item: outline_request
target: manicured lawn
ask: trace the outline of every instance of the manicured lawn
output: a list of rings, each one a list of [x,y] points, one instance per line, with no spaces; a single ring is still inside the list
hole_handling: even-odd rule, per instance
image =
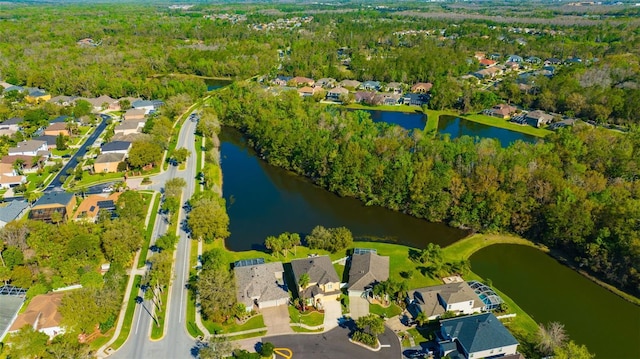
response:
[[[477,234],[463,239],[459,240],[443,249],[443,258],[445,262],[450,262],[468,259],[475,252],[483,248],[493,244],[517,244],[530,246],[538,248],[544,251],[548,251],[547,249],[536,245],[532,242],[517,236],[503,235],[495,235]]]
[[[315,326],[322,325],[324,320],[324,314],[320,313],[316,311],[312,311],[304,314],[300,313],[296,308],[292,306],[288,306],[288,309],[291,323],[297,323],[304,324],[310,326]]]
[[[424,337],[422,334],[419,330],[415,328],[412,328],[407,331],[414,339],[414,342],[418,345],[421,343],[429,341],[429,339]]]
[[[27,187],[30,192],[40,187],[45,187],[47,181],[53,179],[53,175],[50,172],[52,167],[45,167],[42,175],[38,175],[37,173],[33,173],[26,175],[28,183]]]
[[[189,290],[187,293],[187,301],[186,320],[186,324],[187,330],[192,337],[205,336],[200,330],[196,324],[195,320],[196,312],[195,299],[193,296],[192,291]]]
[[[238,340],[257,337],[262,337],[266,335],[267,333],[267,331],[265,329],[264,331],[260,331],[252,333],[244,334],[240,335],[230,336],[228,338],[233,341]]]
[[[377,304],[370,304],[369,308],[370,312],[370,313],[374,313],[386,318],[390,318],[398,315],[402,313],[402,309],[394,303],[391,303],[388,307],[384,307]]]
[[[323,328],[312,330],[311,330],[293,325],[292,327],[291,325],[292,330],[297,333],[319,333],[324,331],[324,329]]]
[[[215,323],[208,320],[202,322],[211,334],[221,334],[238,332],[248,330],[263,328],[265,327],[264,321],[262,315],[256,315],[248,320],[243,324],[237,324],[234,319],[232,324],[227,324]]]
[[[129,335],[131,328],[133,316],[135,311],[136,303],[135,299],[136,299],[142,276],[136,275],[134,279],[133,285],[130,297],[128,301],[123,324],[121,331],[118,337],[111,346],[114,350],[119,348],[125,342]]]
[[[82,187],[88,187],[90,186],[122,179],[124,175],[124,173],[117,172],[113,173],[105,173],[89,174],[88,172],[84,172],[81,180],[75,182],[73,189],[78,189]]]
[[[74,151],[76,149],[70,148],[65,149],[67,150],[58,150],[54,148],[54,149],[51,150],[52,155],[54,156],[58,156],[71,155]]]
[[[139,268],[145,266],[149,247],[151,238],[153,232],[154,224],[157,218],[158,210],[160,203],[161,197],[158,193],[155,198],[155,200],[152,207],[152,211],[150,217],[146,230],[145,240],[142,247],[137,266]]]
[[[169,289],[167,286],[161,294],[161,299],[162,303],[159,310],[156,307],[155,314],[158,322],[156,326],[155,322],[152,326],[151,339],[156,340],[161,339],[164,335],[164,325],[166,317],[167,302],[168,298]]]
[[[111,329],[103,335],[98,337],[94,340],[90,342],[90,348],[95,351],[101,347],[108,342],[111,337],[113,333],[113,329]]]
[[[537,128],[533,127],[529,125],[521,125],[510,122],[507,120],[481,114],[472,114],[459,117],[461,118],[472,121],[499,128],[501,128],[513,131],[527,134],[539,137],[543,137],[553,132],[547,129]]]

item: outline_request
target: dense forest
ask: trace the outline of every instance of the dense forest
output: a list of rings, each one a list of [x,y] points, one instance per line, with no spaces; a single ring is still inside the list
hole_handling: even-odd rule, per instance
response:
[[[512,232],[564,251],[584,267],[600,275],[608,281],[637,295],[640,291],[640,177],[640,131],[636,128],[625,134],[582,126],[557,132],[534,144],[518,142],[504,149],[493,139],[475,140],[469,136],[454,140],[436,138],[421,131],[408,132],[400,127],[372,122],[367,113],[346,111],[303,100],[294,92],[286,92],[278,96],[249,85],[234,85],[214,95],[212,103],[224,124],[241,129],[261,157],[273,164],[306,176],[318,185],[342,196],[356,197],[369,205],[379,205],[431,221],[445,221],[453,226],[488,232],[503,231]]]
[[[104,94],[114,97],[133,96],[164,99],[183,92],[197,98],[207,90],[203,79],[195,76],[245,78],[260,75],[286,75],[307,77],[407,82],[428,81],[434,84],[434,105],[441,108],[458,107],[460,97],[476,92],[491,92],[506,100],[526,108],[540,108],[604,122],[630,123],[638,121],[640,110],[640,42],[638,21],[624,21],[625,12],[613,14],[620,20],[615,22],[600,21],[597,25],[502,23],[479,19],[451,18],[426,18],[388,9],[362,8],[359,4],[347,5],[339,11],[322,5],[286,5],[273,10],[257,5],[196,6],[187,11],[172,10],[160,5],[148,6],[124,5],[92,5],[42,6],[35,12],[32,7],[19,5],[8,6],[0,15],[0,78],[13,84],[40,87],[54,94],[97,96]],[[582,63],[561,67],[555,77],[535,76],[526,80],[527,90],[518,89],[523,79],[507,78],[500,86],[480,90],[476,85],[461,81],[461,77],[479,69],[476,52],[498,55],[503,62],[511,54],[528,57],[569,59],[580,58]],[[312,20],[299,26],[263,29],[284,19],[312,15]],[[462,13],[471,10],[445,7],[435,10]],[[243,21],[225,20],[224,15],[235,16],[244,15]],[[515,9],[501,8],[501,14],[510,11],[519,16]],[[189,77],[168,77],[167,74],[196,75]],[[562,20],[561,14],[551,15],[542,11],[541,17],[557,16]],[[87,45],[79,41],[87,38],[93,40]]]

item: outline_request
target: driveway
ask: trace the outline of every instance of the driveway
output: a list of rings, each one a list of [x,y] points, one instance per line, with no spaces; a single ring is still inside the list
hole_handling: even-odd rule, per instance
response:
[[[335,300],[329,300],[327,301],[323,301],[324,315],[324,322],[323,324],[325,332],[334,328],[339,325],[339,320],[342,316],[341,305],[339,301]]]
[[[358,296],[349,296],[349,303],[350,315],[354,320],[369,314],[369,302],[365,298]]]
[[[290,326],[290,319],[288,310],[287,305],[281,305],[279,306],[261,309],[261,312],[263,316],[264,322],[267,328],[267,334],[270,335],[289,334],[294,332]]]

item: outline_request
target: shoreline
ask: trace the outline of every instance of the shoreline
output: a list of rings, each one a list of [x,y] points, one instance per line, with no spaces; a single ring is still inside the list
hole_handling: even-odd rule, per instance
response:
[[[153,78],[153,79],[165,77],[189,77],[198,78],[206,80],[232,81],[234,80],[233,78],[229,77],[215,77],[190,74],[170,73],[168,74],[156,74],[150,75],[146,78]]]

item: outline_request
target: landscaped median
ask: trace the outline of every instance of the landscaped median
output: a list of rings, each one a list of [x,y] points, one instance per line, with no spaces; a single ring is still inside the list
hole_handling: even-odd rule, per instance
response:
[[[108,347],[114,351],[120,348],[126,341],[130,333],[131,328],[136,305],[137,292],[137,288],[139,288],[142,277],[143,276],[137,275],[134,278],[130,296],[128,300],[126,310],[124,316],[123,323],[119,335],[115,341]]]

